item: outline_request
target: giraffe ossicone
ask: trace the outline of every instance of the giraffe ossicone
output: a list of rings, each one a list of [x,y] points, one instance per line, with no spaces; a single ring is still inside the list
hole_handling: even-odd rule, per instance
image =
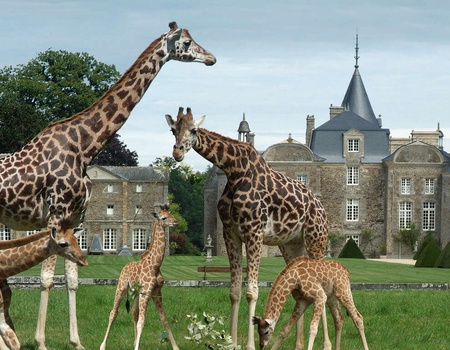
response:
[[[51,123],[19,151],[7,157],[0,159],[0,222],[15,230],[32,230],[51,226],[61,218],[71,218],[76,226],[83,222],[85,212],[92,193],[92,184],[86,171],[92,160],[114,136],[127,120],[133,109],[143,96],[165,63],[171,60],[186,62],[199,62],[209,66],[216,62],[215,56],[195,42],[187,29],[179,28],[175,22],[170,22],[168,31],[157,38],[143,51],[132,65],[112,87],[99,99],[86,109],[66,119]],[[52,286],[56,259],[54,254],[43,262],[41,272],[41,297],[35,339],[39,350],[46,350],[45,341],[45,330],[49,292]],[[65,264],[65,273],[69,304],[69,325],[70,343],[78,350],[84,349],[79,338],[76,315],[76,291],[78,287],[78,278],[77,265],[66,259]]]
[[[71,261],[77,265],[84,266],[88,265],[85,257],[78,244],[77,239],[81,232],[74,232],[73,223],[66,219],[62,219],[51,228],[25,237],[13,240],[0,242],[0,332],[1,336],[0,341],[0,346],[2,349],[6,347],[12,350],[18,350],[21,348],[20,343],[15,333],[13,324],[9,315],[9,308],[11,300],[11,291],[6,278],[12,276],[28,269],[40,263],[45,259],[52,255],[56,254]]]
[[[108,324],[104,339],[99,350],[105,350],[108,337],[112,326],[118,314],[118,309],[122,300],[128,292],[131,287],[136,289],[132,314],[134,323],[135,334],[134,349],[138,350],[140,339],[144,325],[146,312],[149,300],[152,298],[173,349],[178,350],[179,349],[170,329],[167,317],[163,308],[161,290],[165,282],[160,269],[164,258],[166,243],[167,242],[165,229],[176,225],[177,221],[170,211],[168,203],[165,205],[154,205],[158,210],[154,212],[155,222],[153,228],[152,239],[149,247],[142,255],[139,261],[131,262],[124,266],[121,272],[118,282],[115,295],[113,308],[110,313]],[[128,299],[127,301],[127,310],[128,308]]]
[[[302,183],[274,170],[251,144],[227,137],[200,127],[205,117],[195,120],[190,107],[186,111],[180,106],[176,120],[167,114],[166,120],[175,138],[172,154],[177,161],[181,161],[186,153],[192,148],[200,155],[222,170],[227,178],[227,183],[218,204],[218,212],[223,225],[223,234],[231,270],[231,285],[230,292],[231,306],[230,331],[234,345],[237,345],[237,336],[238,315],[242,284],[242,244],[245,244],[247,260],[247,283],[246,298],[249,304],[247,349],[255,349],[254,330],[252,321],[258,297],[258,273],[263,245],[277,245],[287,263],[297,257],[305,254],[314,259],[322,259],[325,253],[328,234],[328,222],[324,207],[312,192]],[[297,343],[303,342],[302,328],[299,323]],[[329,343],[328,334],[324,334],[325,342]],[[326,325],[326,317],[322,320]]]
[[[336,337],[335,344],[335,349],[340,350],[341,338],[344,317],[340,309],[339,302],[343,305],[352,319],[360,335],[364,349],[368,350],[364,329],[363,318],[356,308],[352,296],[349,271],[341,263],[331,260],[317,260],[301,257],[293,260],[279,273],[270,290],[263,317],[254,316],[253,323],[258,327],[260,350],[265,349],[273,334],[275,326],[281,314],[284,305],[289,295],[294,295],[296,302],[293,313],[271,349],[276,350],[288,334],[292,327],[303,314],[309,305],[313,304],[314,308],[309,337],[308,350],[312,350],[318,327],[319,320],[325,309],[325,303],[329,306],[334,320]]]

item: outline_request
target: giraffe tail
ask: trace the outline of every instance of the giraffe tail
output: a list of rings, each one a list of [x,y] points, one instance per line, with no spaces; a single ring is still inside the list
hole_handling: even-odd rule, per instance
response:
[[[132,289],[131,285],[130,284],[129,282],[127,285],[127,289],[126,293],[127,297],[126,304],[125,304],[127,312],[128,314],[130,311],[130,303],[129,299],[130,293],[130,288]]]

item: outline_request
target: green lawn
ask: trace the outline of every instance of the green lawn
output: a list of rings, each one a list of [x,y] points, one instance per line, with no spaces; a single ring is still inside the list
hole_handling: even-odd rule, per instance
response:
[[[450,283],[450,269],[430,268],[417,268],[413,266],[401,264],[359,259],[338,259],[350,270],[352,283]],[[163,261],[162,271],[166,280],[201,280],[202,274],[197,272],[197,267],[205,265],[228,265],[228,257],[214,257],[214,261],[206,264],[204,256],[169,256]],[[121,270],[127,262],[139,259],[139,256],[128,257],[88,255],[89,266],[79,268],[79,278],[118,278]],[[262,258],[260,269],[260,281],[273,281],[285,265],[282,258],[276,257],[274,258]],[[30,276],[40,276],[40,265],[19,274]],[[56,274],[64,274],[62,259],[58,259]],[[229,280],[228,274],[219,273],[212,276],[216,279]]]

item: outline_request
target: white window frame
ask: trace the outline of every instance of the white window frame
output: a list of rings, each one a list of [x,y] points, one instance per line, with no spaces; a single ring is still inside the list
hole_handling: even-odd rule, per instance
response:
[[[78,244],[81,250],[86,250],[88,249],[87,240],[87,235],[85,229],[84,232],[79,236],[77,240],[78,240]]]
[[[359,199],[347,199],[346,204],[346,221],[353,222],[359,221],[359,207],[360,203]]]
[[[424,202],[423,204],[422,225],[423,231],[435,231],[436,204],[433,202]]]
[[[117,249],[117,230],[114,228],[105,228],[107,229],[103,229],[103,249],[106,251],[116,251]]]
[[[108,183],[110,184],[107,184],[107,192],[109,193],[113,193],[114,191],[114,185],[112,183]]]
[[[37,230],[27,230],[26,232],[26,236],[29,236],[36,233],[42,231],[39,229]]]
[[[348,152],[359,152],[360,150],[359,139],[348,139],[347,144],[347,146]]]
[[[2,224],[1,226],[0,224],[0,240],[3,241],[8,241],[12,239],[11,234],[11,229],[6,226]]]
[[[401,191],[400,189],[401,194],[411,194],[412,184],[411,186],[412,181],[411,178],[401,178]]]
[[[425,181],[425,189],[424,193],[427,194],[434,194],[435,180],[436,179],[430,178],[426,178]]]
[[[132,242],[133,251],[142,251],[146,249],[147,245],[146,233],[146,229],[142,228],[135,228],[137,229],[133,229],[133,244]]]
[[[360,172],[359,171],[359,167],[352,166],[348,166],[347,169],[347,185],[359,185],[359,176]]]
[[[110,216],[113,215],[114,215],[114,204],[109,204],[107,205],[106,214]]]
[[[137,183],[139,184],[136,184],[136,193],[142,193],[143,191],[143,185],[141,183]]]
[[[304,174],[300,174],[296,175],[296,180],[304,184],[304,185],[308,185],[308,176]]]
[[[412,221],[412,214],[413,210],[412,203],[410,202],[400,202],[399,205],[399,229],[409,229],[411,225]]]
[[[141,215],[142,213],[142,205],[136,205],[135,210],[135,215]]]
[[[351,237],[354,240],[358,247],[360,246],[360,235],[358,234],[346,234],[346,243]]]

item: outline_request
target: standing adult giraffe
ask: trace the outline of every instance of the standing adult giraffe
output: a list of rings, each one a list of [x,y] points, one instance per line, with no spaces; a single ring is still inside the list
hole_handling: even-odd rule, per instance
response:
[[[325,253],[328,233],[328,224],[325,211],[321,203],[306,186],[272,169],[252,145],[200,128],[204,120],[205,115],[195,122],[190,108],[184,113],[180,106],[176,121],[169,114],[165,117],[176,139],[172,156],[178,161],[182,161],[185,153],[192,148],[199,154],[222,170],[227,177],[227,183],[218,204],[218,210],[223,226],[223,234],[231,269],[231,334],[233,341],[237,346],[237,334],[238,314],[242,284],[242,243],[245,244],[248,265],[246,298],[249,304],[247,349],[254,349],[254,331],[252,321],[258,296],[258,273],[263,244],[279,246],[286,263],[306,252],[309,257],[315,259],[322,259]],[[298,332],[296,349],[303,348],[303,333]],[[332,346],[326,334],[326,347]]]
[[[140,100],[164,64],[171,60],[187,62],[199,62],[212,66],[216,61],[215,57],[195,42],[186,29],[180,29],[174,21],[169,24],[170,30],[152,42],[123,75],[102,97],[86,109],[66,119],[50,124],[19,151],[6,158],[0,159],[0,222],[16,230],[30,230],[50,226],[63,217],[71,218],[76,226],[81,223],[92,192],[92,184],[86,173],[87,167],[93,159],[125,123],[134,107]],[[41,300],[35,339],[40,350],[45,350],[45,328],[49,289],[52,287],[56,256],[53,256],[44,261],[41,273]],[[70,343],[77,349],[84,349],[79,339],[76,316],[76,290],[78,286],[78,276],[76,264],[65,260],[66,283],[69,297]]]

